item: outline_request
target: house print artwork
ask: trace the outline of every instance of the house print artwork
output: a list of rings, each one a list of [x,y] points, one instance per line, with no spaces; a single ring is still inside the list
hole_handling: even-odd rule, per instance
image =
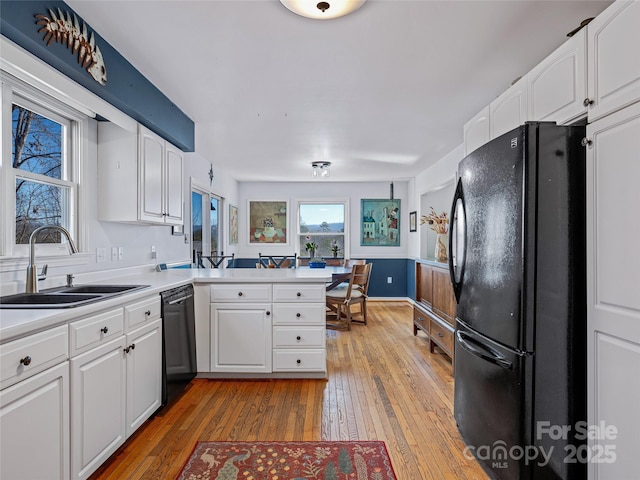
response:
[[[361,199],[361,240],[360,244],[363,246],[400,246],[400,200],[376,199]]]

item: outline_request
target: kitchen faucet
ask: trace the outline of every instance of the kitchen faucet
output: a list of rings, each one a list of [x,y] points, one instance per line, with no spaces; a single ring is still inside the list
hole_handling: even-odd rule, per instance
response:
[[[68,247],[71,255],[78,252],[77,248],[72,240],[69,232],[61,226],[57,225],[44,225],[46,226],[39,227],[34,230],[30,236],[29,240],[30,250],[29,263],[27,267],[26,278],[26,293],[38,293],[38,281],[35,260],[35,243],[37,235],[40,231],[48,229],[60,231],[68,239]],[[43,268],[43,272],[46,272],[46,264]]]

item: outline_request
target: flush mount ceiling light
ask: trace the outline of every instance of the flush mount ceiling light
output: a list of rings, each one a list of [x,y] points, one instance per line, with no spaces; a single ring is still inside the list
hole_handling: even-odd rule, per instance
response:
[[[327,161],[313,161],[312,164],[312,176],[315,178],[325,178],[330,176],[330,170],[329,170],[331,163]]]
[[[295,13],[302,16],[314,19],[331,19],[343,16],[351,13],[359,8],[364,4],[366,0],[331,0],[327,1],[307,0],[279,0],[286,8]]]

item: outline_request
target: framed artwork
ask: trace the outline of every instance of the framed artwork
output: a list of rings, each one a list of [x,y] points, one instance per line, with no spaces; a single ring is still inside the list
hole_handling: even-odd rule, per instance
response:
[[[229,205],[229,244],[238,244],[238,210],[237,206]]]
[[[411,211],[409,215],[409,231],[412,232],[416,232],[417,230],[417,211]]]
[[[400,246],[400,220],[401,214],[400,205],[401,203],[399,199],[361,199],[361,213],[360,222],[361,237],[360,246]]]
[[[288,206],[287,201],[266,201],[248,200],[249,244],[288,244],[287,228],[288,222]]]

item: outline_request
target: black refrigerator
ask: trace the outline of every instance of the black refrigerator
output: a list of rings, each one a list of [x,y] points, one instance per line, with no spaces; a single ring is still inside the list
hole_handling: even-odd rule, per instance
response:
[[[455,375],[454,416],[466,445],[465,454],[475,456],[492,479],[586,479],[584,427],[586,423],[585,164],[584,127],[531,122],[514,129],[472,152],[459,163],[459,176],[451,212],[449,268],[457,302],[454,369]]]

